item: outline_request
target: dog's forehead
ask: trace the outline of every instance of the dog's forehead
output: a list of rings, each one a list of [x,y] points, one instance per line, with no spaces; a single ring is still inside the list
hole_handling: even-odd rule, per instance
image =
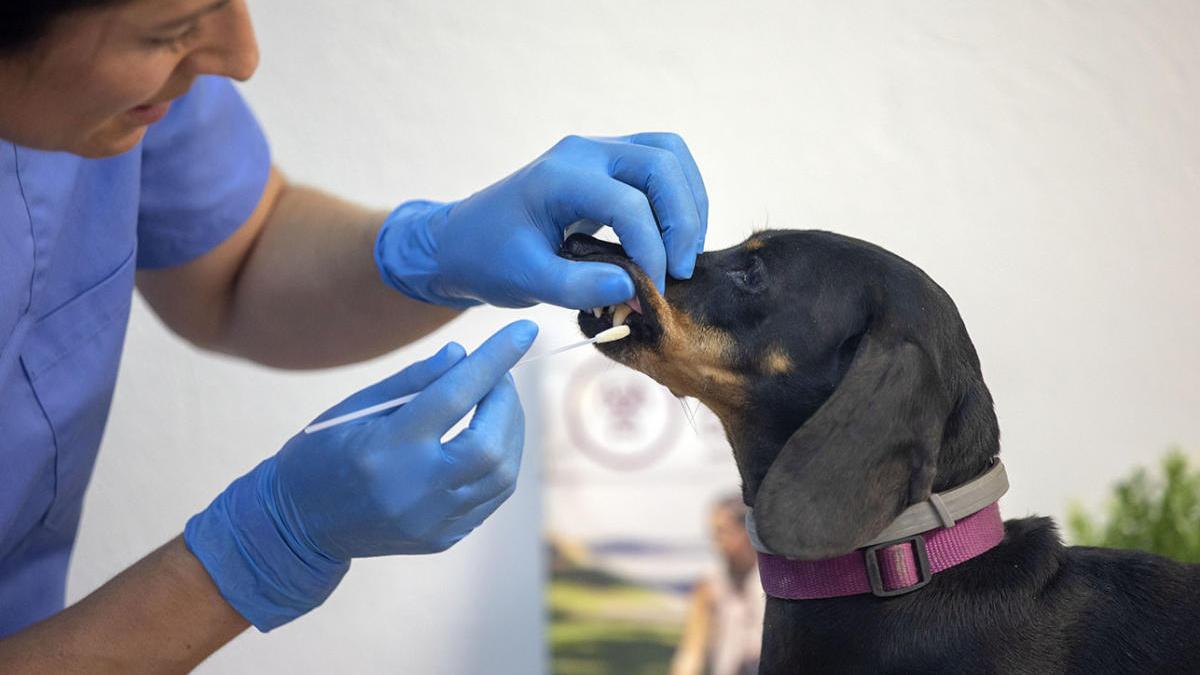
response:
[[[789,231],[775,230],[758,230],[749,236],[741,245],[748,250],[756,251],[764,249],[770,245],[773,240],[777,240],[782,236],[789,234]]]
[[[792,279],[806,283],[812,282],[828,284],[838,279],[845,285],[876,283],[922,287],[932,284],[914,264],[872,243],[824,230],[765,230],[756,232],[732,250],[747,253],[766,262],[768,270],[777,273],[781,271],[799,272]]]
[[[807,259],[826,257],[839,252],[848,252],[853,249],[855,240],[819,230],[762,230],[754,233],[734,249],[769,257],[784,255],[790,263],[798,263]]]
[[[760,230],[751,235],[745,242],[749,246],[753,241],[756,248],[765,250],[788,248],[795,246],[813,249],[845,249],[852,248],[856,244],[863,245],[867,243],[849,237],[828,231],[812,229],[798,230]]]

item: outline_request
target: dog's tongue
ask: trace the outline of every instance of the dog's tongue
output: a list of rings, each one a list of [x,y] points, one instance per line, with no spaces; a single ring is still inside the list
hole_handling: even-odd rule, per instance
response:
[[[642,314],[642,308],[639,300],[636,295],[631,299],[626,302],[626,303],[633,311],[639,314]]]

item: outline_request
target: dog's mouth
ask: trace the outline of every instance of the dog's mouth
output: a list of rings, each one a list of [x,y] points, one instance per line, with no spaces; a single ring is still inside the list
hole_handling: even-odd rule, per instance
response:
[[[734,337],[725,332],[697,321],[681,305],[680,291],[690,282],[669,281],[668,294],[674,298],[674,305],[658,290],[649,278],[625,253],[621,246],[576,233],[565,241],[561,256],[574,261],[607,263],[619,266],[629,274],[635,285],[635,297],[621,304],[579,312],[577,320],[583,333],[591,338],[615,325],[628,325],[631,334],[624,339],[596,345],[599,351],[608,358],[645,374],[665,386],[676,396],[694,396],[720,416],[731,418],[744,394],[744,378],[733,366],[732,358],[736,351]]]
[[[622,340],[596,345],[601,352],[617,361],[631,365],[629,357],[635,349],[655,346],[662,337],[663,316],[667,309],[666,301],[645,273],[628,256],[620,245],[603,241],[587,235],[577,233],[565,240],[560,256],[574,261],[607,263],[619,266],[628,273],[635,285],[635,296],[623,303],[580,311],[577,317],[578,325],[588,339],[615,326],[626,325],[630,330],[630,336]]]

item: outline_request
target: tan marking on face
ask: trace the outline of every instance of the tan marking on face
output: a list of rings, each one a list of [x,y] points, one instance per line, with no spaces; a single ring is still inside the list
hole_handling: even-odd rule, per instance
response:
[[[780,375],[790,372],[793,368],[793,364],[790,358],[781,347],[777,345],[770,348],[760,362],[760,366],[765,373]]]
[[[759,250],[765,247],[765,243],[760,239],[752,237],[745,242],[745,246],[746,250],[750,251],[754,251]]]
[[[660,293],[650,289],[645,300],[652,308],[662,328],[663,334],[657,349],[638,349],[625,364],[648,375],[671,390],[675,395],[696,397],[721,418],[727,428],[739,418],[745,398],[745,383],[743,375],[734,369],[732,361],[736,351],[733,337],[720,329],[699,324],[691,317],[673,308]],[[643,288],[653,289],[653,284],[642,284]]]

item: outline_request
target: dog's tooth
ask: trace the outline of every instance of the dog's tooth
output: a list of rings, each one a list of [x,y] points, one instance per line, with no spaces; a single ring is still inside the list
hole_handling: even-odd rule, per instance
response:
[[[633,311],[628,305],[623,304],[615,307],[613,318],[613,326],[623,325],[625,321]]]
[[[592,308],[591,312],[595,318],[600,318],[602,315],[602,309],[599,307],[594,307],[596,308]]]

